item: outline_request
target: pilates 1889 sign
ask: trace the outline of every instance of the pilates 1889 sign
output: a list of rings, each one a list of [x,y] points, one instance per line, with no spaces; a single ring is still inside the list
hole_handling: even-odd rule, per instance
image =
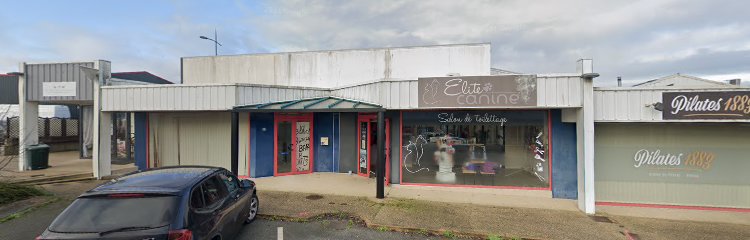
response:
[[[423,78],[418,78],[418,94],[419,96],[418,107],[423,108],[443,108],[447,107],[451,108],[486,107],[525,107],[537,105],[537,83],[535,75],[503,75],[501,76],[481,76],[447,77]]]
[[[750,91],[725,91],[721,92],[665,92],[661,95],[664,106],[662,119],[750,119]]]

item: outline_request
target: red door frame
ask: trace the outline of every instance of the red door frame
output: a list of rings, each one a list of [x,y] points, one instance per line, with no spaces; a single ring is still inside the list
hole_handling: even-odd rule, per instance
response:
[[[279,176],[303,174],[312,173],[314,168],[314,139],[313,130],[314,126],[312,113],[308,113],[297,115],[286,115],[279,113],[275,113],[274,116],[274,176]],[[288,121],[292,123],[292,152],[290,153],[292,157],[291,162],[292,164],[290,173],[278,173],[278,123],[283,121]],[[310,140],[309,159],[310,157],[309,168],[307,171],[296,171],[296,158],[297,154],[296,131],[297,122],[309,122],[310,126]]]
[[[367,134],[367,139],[366,143],[368,147],[367,148],[367,173],[364,174],[360,173],[359,160],[359,152],[361,148],[362,139],[361,138],[361,123],[365,122],[368,123],[368,128],[370,128],[370,123],[377,123],[377,115],[373,114],[359,114],[357,124],[357,153],[358,157],[356,159],[357,173],[359,176],[368,177],[371,170],[370,168],[372,159],[371,153],[372,149],[370,148],[371,144],[371,129],[368,129]],[[385,181],[387,186],[389,183],[390,167],[390,119],[385,119],[386,123],[385,129],[386,133],[386,141],[385,145],[386,153],[386,166]]]

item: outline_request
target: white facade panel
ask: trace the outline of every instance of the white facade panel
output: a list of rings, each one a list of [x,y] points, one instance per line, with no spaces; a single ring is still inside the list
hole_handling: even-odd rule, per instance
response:
[[[425,76],[445,76],[450,73],[457,73],[464,76],[490,74],[490,44],[465,44],[463,45],[450,45],[415,47],[347,50],[281,53],[226,56],[191,57],[182,59],[182,69],[183,83],[189,84],[202,83],[237,83],[270,85],[332,88],[366,83],[382,79],[414,79]]]
[[[332,91],[331,95],[333,96],[379,104],[388,109],[413,109],[418,108],[418,85],[417,80],[403,80],[401,81],[382,81],[347,87],[339,88]],[[561,76],[543,76],[537,78],[537,108],[574,108],[581,107],[581,84],[583,80],[579,77]]]
[[[105,100],[102,106],[102,111],[185,111],[208,110],[228,110],[234,107],[236,102],[236,86],[232,85],[165,85],[161,86],[151,85],[140,85],[138,86],[116,87],[102,87],[102,95]]]
[[[566,76],[563,75],[559,76],[537,76],[537,106],[547,108],[562,108],[581,107],[581,96],[583,93],[581,89],[582,78],[575,76]]]
[[[330,96],[356,100],[380,105],[389,109],[418,109],[418,80],[381,80],[362,84],[332,89],[305,87],[295,87],[243,84],[209,84],[116,86],[104,87],[102,91],[107,100],[103,107],[103,111],[226,111],[238,106]],[[537,78],[537,108],[576,108],[581,107],[581,85],[583,80],[579,76],[560,75],[558,76],[541,76]]]
[[[649,88],[623,87],[619,88],[598,88],[594,90],[595,122],[750,122],[747,120],[663,120],[661,111],[656,110],[653,106],[653,103],[662,102],[662,92],[668,92],[725,91],[747,91],[749,88],[715,88],[685,89],[663,88],[659,89]]]

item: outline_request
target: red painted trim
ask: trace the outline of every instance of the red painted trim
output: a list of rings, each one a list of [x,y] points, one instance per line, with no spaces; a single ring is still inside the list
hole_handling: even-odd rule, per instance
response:
[[[312,113],[306,113],[301,115],[295,116],[284,115],[279,113],[274,113],[274,176],[281,176],[301,174],[305,174],[314,172],[314,118]],[[282,121],[290,121],[292,124],[292,137],[293,143],[292,153],[292,170],[288,173],[278,173],[278,123]],[[309,122],[310,126],[310,158],[308,171],[304,171],[302,172],[296,171],[296,150],[297,146],[294,142],[296,138],[296,124],[300,121]]]
[[[146,115],[146,131],[147,129],[146,136],[146,154],[147,152],[146,159],[146,164],[147,162],[146,169],[147,169],[151,168],[150,159],[150,153],[151,155],[150,148],[150,139],[151,135],[150,128],[150,115],[149,113],[145,113]]]
[[[403,141],[403,114],[403,110],[399,112],[399,139],[400,143],[399,150],[399,184],[405,185],[409,185],[403,182],[403,144],[405,144],[401,141]]]
[[[366,122],[368,127],[367,138],[367,150],[368,154],[367,158],[367,173],[363,174],[359,173],[359,157],[357,157],[357,169],[358,175],[365,177],[369,177],[369,173],[371,172],[371,167],[370,169],[372,159],[370,146],[372,146],[371,138],[372,124],[370,123],[377,123],[377,115],[360,113],[358,116],[358,129],[357,136],[358,142],[357,153],[361,147],[361,124]],[[391,143],[390,128],[390,119],[385,119],[386,123],[386,154],[386,175],[385,177],[386,185],[389,185],[390,175],[390,147]]]
[[[633,207],[655,208],[672,209],[694,210],[709,211],[716,211],[739,212],[746,212],[750,213],[750,208],[738,208],[716,207],[690,206],[680,205],[675,205],[653,204],[631,203],[606,202],[605,202],[596,202],[596,205],[607,206]]]
[[[390,171],[391,167],[390,168],[391,154],[391,146],[390,125],[390,119],[385,118],[386,124],[386,141],[385,145],[386,153],[386,167],[384,181],[385,179],[385,185],[388,186],[390,185],[390,179],[391,179],[390,175]]]
[[[274,159],[273,161],[274,167],[274,176],[278,176],[278,125],[279,121],[278,114],[279,113],[274,113],[274,123],[273,127],[274,131],[273,137],[274,147],[274,151],[273,155]]]
[[[361,124],[358,116],[356,125],[357,125],[356,131],[357,139],[356,157],[355,159],[356,163],[355,162],[356,170],[356,174],[360,176],[362,176],[362,174],[360,172],[360,159],[359,161],[360,156],[361,142]]]
[[[253,177],[252,173],[251,175],[250,167],[253,162],[253,159],[250,151],[254,148],[250,141],[253,139],[251,134],[252,132],[252,125],[250,120],[252,120],[252,115],[251,113],[247,113],[247,176],[249,177]]]
[[[408,186],[418,186],[441,187],[464,188],[476,188],[499,189],[503,189],[526,190],[538,190],[549,191],[549,188],[528,187],[506,186],[498,186],[476,185],[470,185],[448,184],[439,184],[419,183],[401,183],[401,185]]]
[[[548,128],[548,150],[547,154],[548,158],[548,163],[549,187],[548,187],[551,192],[553,184],[552,173],[552,159],[553,161],[552,152],[552,144],[553,146],[552,137],[552,125],[551,114],[551,110],[547,110]]]
[[[548,143],[549,147],[548,152],[549,186],[545,188],[508,186],[496,186],[474,185],[446,184],[409,183],[403,183],[403,143],[399,144],[401,145],[399,150],[400,160],[399,175],[400,179],[399,182],[401,185],[412,186],[429,186],[452,187],[479,188],[509,189],[528,190],[545,190],[552,191],[552,143],[551,138],[552,130],[550,110],[547,108],[548,128]],[[418,109],[414,110],[401,110],[400,113],[399,135],[400,141],[403,141],[403,112],[420,112],[429,111],[429,112],[442,110],[449,111],[543,111],[546,109],[467,109],[463,110],[449,109]]]

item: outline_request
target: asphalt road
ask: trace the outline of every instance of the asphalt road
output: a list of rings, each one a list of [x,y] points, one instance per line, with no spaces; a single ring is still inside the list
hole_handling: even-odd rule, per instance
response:
[[[441,239],[435,236],[430,237],[417,234],[409,234],[371,229],[352,223],[346,220],[325,219],[302,223],[296,222],[273,221],[262,219],[258,219],[252,223],[244,227],[237,239],[245,240],[250,239],[278,239],[278,231],[281,226],[283,234],[283,239],[289,240],[298,239]],[[101,182],[90,182],[58,184],[45,186],[46,189],[54,193],[60,200],[30,212],[19,218],[0,224],[0,240],[18,240],[33,239],[39,235],[54,219],[76,196],[84,191],[92,188]]]
[[[67,207],[78,195],[87,190],[92,189],[103,181],[84,181],[80,182],[66,183],[45,185],[42,187],[55,195],[59,200],[43,207],[39,208],[20,217],[4,223],[0,223],[0,240],[19,240],[34,239],[45,230],[48,225],[53,221],[55,217]]]
[[[435,236],[430,237],[417,234],[409,234],[387,231],[381,231],[352,224],[345,220],[320,220],[302,223],[295,222],[272,221],[259,219],[244,227],[237,240],[256,239],[280,239],[278,234],[279,228],[282,228],[283,240],[310,239],[408,239],[441,239]]]

